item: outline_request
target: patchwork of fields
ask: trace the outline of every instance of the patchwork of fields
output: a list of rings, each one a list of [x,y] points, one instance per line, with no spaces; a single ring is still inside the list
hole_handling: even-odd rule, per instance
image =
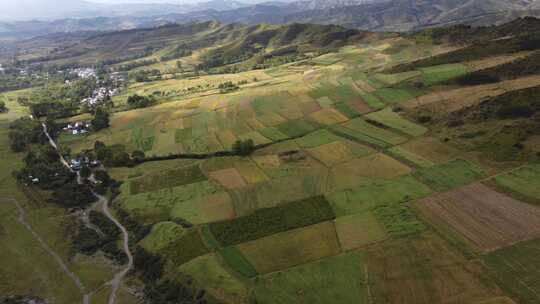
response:
[[[121,192],[115,203],[140,222],[153,227],[151,231],[138,245],[167,259],[167,273],[180,277],[187,275],[218,299],[228,303],[305,303],[512,303],[507,293],[528,303],[540,302],[536,272],[522,265],[532,258],[523,255],[538,249],[534,239],[540,236],[540,209],[530,204],[540,200],[540,171],[537,165],[529,165],[513,171],[490,176],[497,169],[487,167],[472,155],[433,135],[430,129],[404,113],[404,109],[413,109],[420,103],[431,104],[442,98],[436,90],[441,83],[469,72],[469,67],[461,64],[442,65],[393,74],[383,72],[384,67],[413,60],[425,55],[415,44],[395,47],[396,40],[391,39],[372,45],[356,45],[310,60],[309,64],[285,65],[271,70],[243,73],[227,76],[202,76],[192,80],[171,80],[131,86],[129,92],[148,94],[181,90],[185,86],[215,84],[224,79],[247,80],[240,90],[226,94],[213,92],[170,100],[151,108],[114,113],[110,129],[66,142],[75,152],[91,148],[96,140],[109,144],[125,144],[127,151],[144,150],[147,156],[165,156],[171,154],[205,154],[230,150],[237,140],[253,140],[257,149],[249,156],[219,156],[199,159],[150,162],[131,168],[111,168],[111,176],[123,181]],[[466,239],[466,248],[455,246],[455,239]],[[518,282],[512,280],[519,276],[529,276]]]

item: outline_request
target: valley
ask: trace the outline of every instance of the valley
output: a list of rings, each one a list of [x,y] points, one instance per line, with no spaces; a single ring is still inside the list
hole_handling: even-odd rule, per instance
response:
[[[58,48],[50,48],[52,41],[41,40],[10,68],[27,71],[34,83],[23,82],[21,76],[9,78],[19,89],[6,86],[0,96],[8,111],[0,114],[1,163],[0,178],[0,239],[5,248],[0,254],[0,295],[30,295],[56,303],[82,303],[84,294],[95,290],[90,303],[286,303],[420,303],[529,304],[540,302],[537,250],[540,237],[540,71],[538,63],[540,21],[529,16],[501,25],[478,28],[458,26],[402,34],[353,30],[335,26],[303,24],[253,26],[205,22],[123,31],[76,38]],[[80,212],[97,201],[92,192],[109,201],[110,212],[90,211],[89,219],[104,235],[85,227]],[[95,76],[58,81],[78,67],[95,69]],[[85,106],[76,98],[93,96],[101,87],[112,93]],[[62,156],[57,155],[41,132],[43,122]],[[117,292],[106,283],[121,273]],[[85,183],[74,184],[73,165]],[[80,123],[89,127],[83,132],[70,128]],[[76,275],[82,285],[74,284],[69,272]],[[65,156],[69,170],[60,163]],[[57,265],[60,258],[68,272]]]

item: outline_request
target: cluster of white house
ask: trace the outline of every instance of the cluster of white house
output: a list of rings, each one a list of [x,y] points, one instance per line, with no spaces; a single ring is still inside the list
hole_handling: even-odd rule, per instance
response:
[[[71,70],[72,75],[73,74],[75,74],[80,78],[85,79],[93,77],[94,79],[97,75],[96,70],[91,68],[78,68]]]
[[[100,87],[95,90],[94,91],[91,97],[86,98],[82,100],[81,101],[82,104],[86,104],[90,106],[94,106],[99,104],[104,101],[107,97],[111,97],[116,95],[120,91],[117,89],[112,89],[104,87]]]
[[[91,127],[91,123],[87,121],[82,121],[80,122],[70,123],[62,129],[65,130],[63,131],[69,132],[74,135],[78,135],[88,133]]]
[[[74,158],[70,160],[69,161],[69,165],[71,169],[76,171],[80,170],[83,166],[91,167],[98,167],[101,163],[97,160],[91,160],[87,157],[81,157],[79,158]]]

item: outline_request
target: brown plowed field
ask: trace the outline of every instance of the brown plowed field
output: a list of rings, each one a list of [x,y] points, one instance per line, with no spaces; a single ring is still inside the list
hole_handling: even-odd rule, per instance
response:
[[[482,252],[489,252],[518,242],[535,238],[540,236],[540,209],[495,191],[480,183],[476,183],[447,192],[435,195],[419,201],[417,205],[430,218],[438,222],[442,222],[466,239]]]

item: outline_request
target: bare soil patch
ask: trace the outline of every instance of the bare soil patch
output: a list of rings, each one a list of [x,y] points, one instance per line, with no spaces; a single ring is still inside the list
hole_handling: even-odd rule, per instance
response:
[[[210,177],[215,180],[228,189],[235,189],[245,187],[246,183],[243,178],[238,171],[234,168],[227,169],[216,171],[209,173]]]

